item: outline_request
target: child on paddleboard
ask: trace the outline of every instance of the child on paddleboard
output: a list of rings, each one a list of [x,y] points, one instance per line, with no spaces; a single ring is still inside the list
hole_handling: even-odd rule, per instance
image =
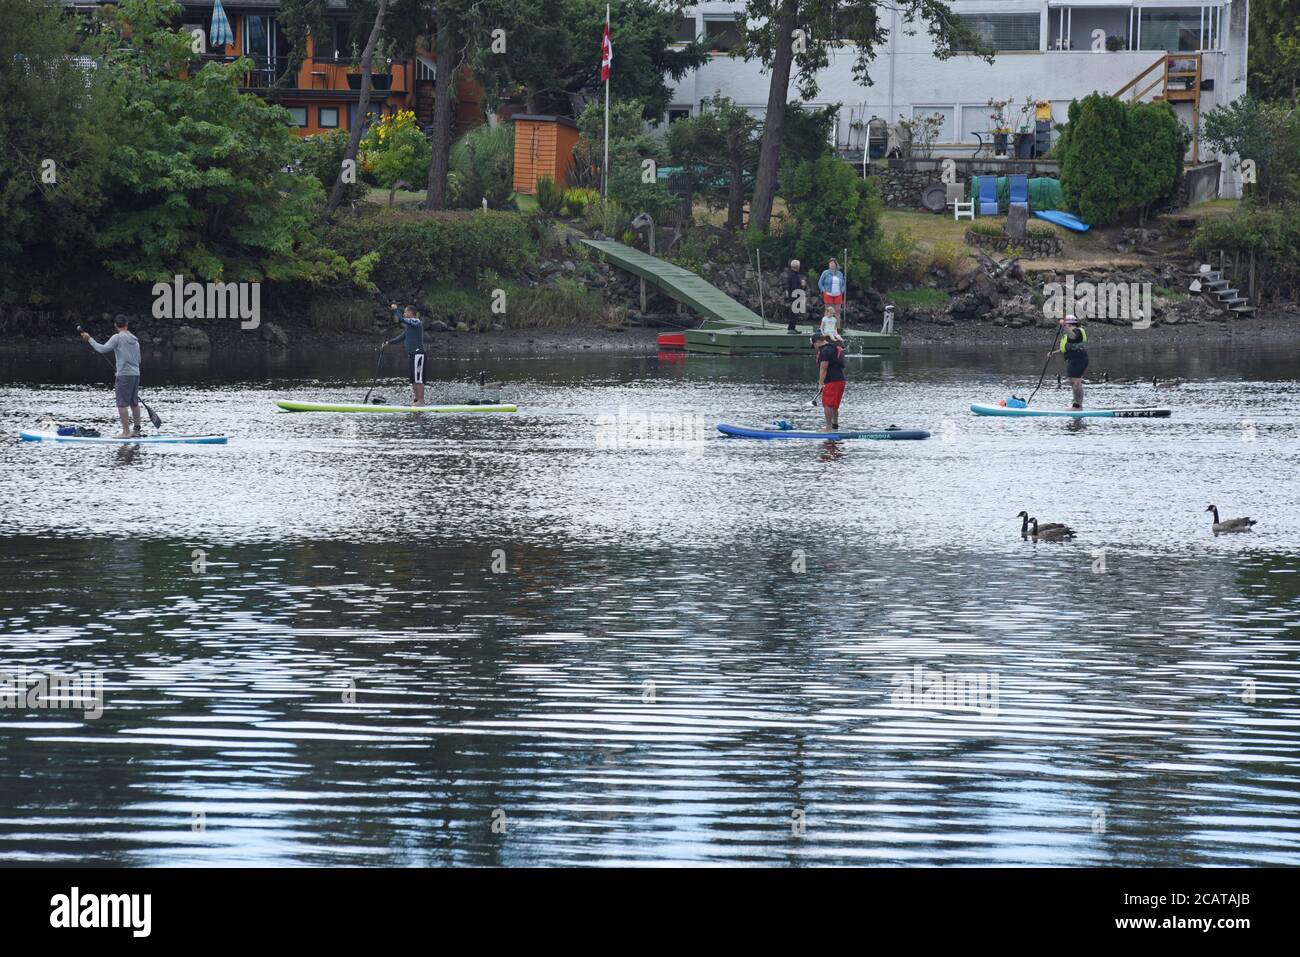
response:
[[[1066,363],[1066,375],[1072,387],[1073,399],[1072,410],[1083,410],[1083,377],[1089,363],[1089,358],[1086,346],[1087,334],[1075,315],[1067,315],[1060,323],[1062,333],[1059,344],[1059,351]],[[1056,354],[1056,348],[1048,356]]]
[[[834,432],[839,430],[839,410],[846,385],[844,354],[843,349],[832,341],[826,331],[819,331],[812,336],[812,343],[817,354],[819,393],[825,416],[825,431]]]
[[[409,361],[409,374],[413,397],[413,404],[419,406],[424,404],[424,366],[425,354],[423,346],[423,327],[414,307],[409,305],[399,314],[397,302],[391,302],[390,306],[394,318],[403,328],[396,336],[385,342],[385,346],[404,341]]]

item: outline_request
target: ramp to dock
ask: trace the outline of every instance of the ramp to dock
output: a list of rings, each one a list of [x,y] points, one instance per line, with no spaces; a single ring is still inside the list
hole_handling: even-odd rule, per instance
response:
[[[616,241],[583,239],[584,244],[604,254],[611,263],[651,283],[668,296],[690,307],[708,320],[726,325],[761,328],[765,325],[762,318],[696,274],[684,268]]]

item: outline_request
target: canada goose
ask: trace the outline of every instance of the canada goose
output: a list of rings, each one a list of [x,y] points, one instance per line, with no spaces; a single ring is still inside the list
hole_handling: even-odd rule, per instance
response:
[[[478,378],[479,388],[484,389],[499,390],[504,387],[504,383],[500,382],[486,382],[486,371],[480,371]]]
[[[1031,518],[1032,527],[1031,532],[1031,537],[1036,540],[1057,541],[1075,537],[1075,532],[1066,526],[1055,523],[1048,526],[1040,526],[1036,518]]]
[[[1252,526],[1258,523],[1257,521],[1247,517],[1229,519],[1221,522],[1217,506],[1210,504],[1205,511],[1213,513],[1213,520],[1212,529],[1214,533],[1243,532],[1250,531]]]
[[[1178,378],[1162,381],[1153,375],[1152,380],[1152,387],[1160,389],[1175,388],[1181,385],[1183,380]]]
[[[1132,385],[1136,381],[1131,378],[1123,377],[1113,378],[1106,372],[1104,380],[1107,384],[1116,385]]]
[[[1029,523],[1036,520],[1030,517],[1027,511],[1022,511],[1015,516],[1022,518],[1022,526],[1021,533],[1022,537],[1029,537]],[[1073,530],[1061,523],[1045,523],[1037,526],[1040,531],[1047,531],[1057,529],[1065,529],[1070,535],[1074,534]]]

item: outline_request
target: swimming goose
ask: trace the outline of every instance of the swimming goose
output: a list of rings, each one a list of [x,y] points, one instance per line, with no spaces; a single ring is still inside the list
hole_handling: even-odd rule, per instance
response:
[[[1047,526],[1040,526],[1036,518],[1029,519],[1032,524],[1031,537],[1036,540],[1058,541],[1075,537],[1075,532],[1067,526],[1057,523]]]
[[[1175,388],[1181,385],[1183,380],[1179,378],[1161,381],[1153,375],[1152,380],[1152,387],[1160,389]]]
[[[1040,531],[1045,532],[1057,529],[1063,529],[1071,535],[1075,532],[1063,523],[1044,523],[1037,526]],[[1022,511],[1015,516],[1022,518],[1022,526],[1021,533],[1022,537],[1029,537],[1029,523],[1036,520],[1030,517],[1027,511]]]
[[[490,382],[486,381],[487,371],[480,371],[478,378],[479,388],[484,389],[499,390],[504,387],[504,382]]]
[[[1218,510],[1216,505],[1208,505],[1205,511],[1213,513],[1212,529],[1214,533],[1241,532],[1251,531],[1251,526],[1256,525],[1257,521],[1247,517],[1229,519],[1221,522]]]

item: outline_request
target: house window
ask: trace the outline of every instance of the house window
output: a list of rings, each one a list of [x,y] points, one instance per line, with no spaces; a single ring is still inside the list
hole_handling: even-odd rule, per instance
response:
[[[1064,6],[1050,9],[1048,16],[1048,50],[1094,51],[1095,35],[1100,30],[1101,49],[1107,51],[1120,51],[1131,49],[1130,37],[1132,30],[1133,7],[1099,7],[1085,6],[1071,7]]]
[[[308,112],[307,107],[288,107],[287,109],[291,117],[293,125],[302,128],[308,126]]]
[[[683,107],[670,107],[667,112],[667,120],[669,124],[685,118],[689,118],[691,114],[691,110],[689,106]]]
[[[730,52],[740,45],[740,37],[734,15],[723,18],[705,18],[705,37],[711,52]]]
[[[956,141],[956,110],[954,106],[913,106],[912,113],[913,122],[930,121],[937,116],[941,121],[934,121],[932,125],[937,129],[932,143],[951,143]]]
[[[319,126],[324,129],[337,128],[339,124],[339,111],[337,107],[319,107]]]
[[[980,38],[984,45],[1000,52],[1011,51],[1036,51],[1040,49],[1040,12],[1029,13],[987,14],[960,14],[957,18]]]
[[[690,43],[695,41],[698,35],[698,31],[696,19],[692,16],[688,17],[684,17],[679,18],[674,37],[675,42],[684,43]]]
[[[1188,7],[1181,8],[1144,9],[1140,11],[1139,37],[1141,50],[1176,52],[1190,52],[1218,48],[1217,27],[1218,8],[1208,7]]]

